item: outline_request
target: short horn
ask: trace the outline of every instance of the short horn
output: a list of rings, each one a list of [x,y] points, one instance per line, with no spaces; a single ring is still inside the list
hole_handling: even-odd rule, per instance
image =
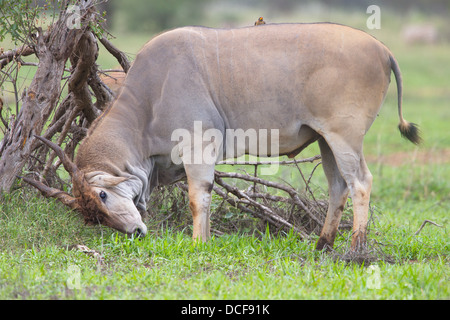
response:
[[[35,137],[54,150],[56,154],[60,159],[63,165],[66,170],[70,175],[72,179],[72,183],[74,187],[74,194],[77,198],[81,193],[88,191],[89,186],[85,180],[83,172],[73,163],[62,149],[61,147],[51,141],[47,140],[47,139],[37,135]]]
[[[79,170],[76,165],[72,162],[62,149],[61,147],[51,141],[47,140],[47,139],[37,135],[34,135],[37,139],[41,141],[49,147],[54,150],[56,154],[60,159],[64,167],[68,173],[72,176],[74,173],[79,171]]]
[[[72,209],[77,210],[80,208],[76,199],[65,192],[54,188],[49,187],[38,181],[25,177],[17,176],[22,180],[31,185],[40,191],[43,196],[48,197],[56,198],[64,204]]]

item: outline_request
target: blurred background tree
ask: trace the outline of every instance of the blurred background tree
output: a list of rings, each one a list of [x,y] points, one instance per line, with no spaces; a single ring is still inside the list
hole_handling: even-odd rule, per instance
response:
[[[450,0],[324,0],[187,0],[105,0],[99,6],[99,12],[106,12],[107,28],[116,35],[125,33],[132,34],[137,33],[151,35],[165,30],[188,25],[203,25],[211,27],[240,27],[252,24],[257,17],[263,16],[268,23],[279,22],[306,22],[331,20],[331,22],[346,23],[348,22],[335,19],[335,11],[342,12],[358,12],[363,19],[368,5],[379,5],[382,9],[382,14],[388,13],[390,18],[412,16],[416,17],[417,22],[424,22],[429,15],[440,16],[442,20],[447,19],[450,15]],[[354,27],[362,27],[361,24]],[[323,20],[314,20],[318,18]]]
[[[275,16],[290,13],[303,7],[315,6],[330,9],[334,8],[363,10],[372,4],[395,11],[399,15],[404,15],[414,10],[429,14],[434,14],[450,17],[450,0],[399,0],[393,1],[381,0],[276,0],[186,0],[109,0],[102,3],[99,11],[106,11],[109,29],[122,31],[154,33],[163,30],[188,25],[194,25],[205,24],[205,18],[211,15],[211,10],[219,14],[211,20],[225,20],[236,21],[240,13],[237,7],[253,8],[255,13],[260,12]],[[229,13],[233,11],[234,17]],[[255,17],[249,17],[250,21]]]
[[[123,30],[130,31],[150,32],[153,33],[161,30],[189,25],[199,24],[203,17],[205,5],[212,1],[210,0],[151,0],[136,0],[118,1],[110,0],[103,4],[110,19],[109,27],[114,29],[119,28]],[[116,25],[119,23],[123,25],[120,26]]]

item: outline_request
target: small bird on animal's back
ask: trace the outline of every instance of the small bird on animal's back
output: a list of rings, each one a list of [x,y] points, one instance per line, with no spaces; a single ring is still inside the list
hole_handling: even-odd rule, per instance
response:
[[[264,20],[263,21],[263,17],[259,17],[257,21],[256,21],[254,25],[257,26],[255,25],[259,25],[266,24]]]

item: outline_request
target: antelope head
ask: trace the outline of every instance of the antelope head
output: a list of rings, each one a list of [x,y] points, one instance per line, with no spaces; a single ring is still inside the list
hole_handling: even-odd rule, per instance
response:
[[[26,182],[38,189],[45,197],[50,197],[58,199],[65,205],[78,212],[82,215],[86,224],[90,225],[101,224],[112,228],[129,235],[145,236],[147,229],[141,217],[132,200],[123,196],[120,191],[119,185],[127,181],[128,177],[115,177],[101,172],[85,173],[75,165],[58,145],[42,137],[37,136],[35,137],[54,150],[56,154],[60,159],[65,169],[71,176],[73,187],[73,196],[64,191],[49,187],[38,181],[25,177],[20,177]]]

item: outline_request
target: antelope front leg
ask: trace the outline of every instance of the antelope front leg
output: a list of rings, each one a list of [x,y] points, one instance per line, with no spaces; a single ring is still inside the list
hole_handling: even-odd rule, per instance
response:
[[[193,219],[193,239],[196,240],[206,241],[210,239],[210,215],[211,193],[214,181],[214,166],[202,165],[185,165],[189,189],[189,196],[190,208]]]
[[[203,189],[207,188],[197,187],[193,187],[189,186],[189,194],[190,204],[189,204],[193,219],[193,239],[196,240],[206,241],[210,239],[210,213],[211,193]]]

